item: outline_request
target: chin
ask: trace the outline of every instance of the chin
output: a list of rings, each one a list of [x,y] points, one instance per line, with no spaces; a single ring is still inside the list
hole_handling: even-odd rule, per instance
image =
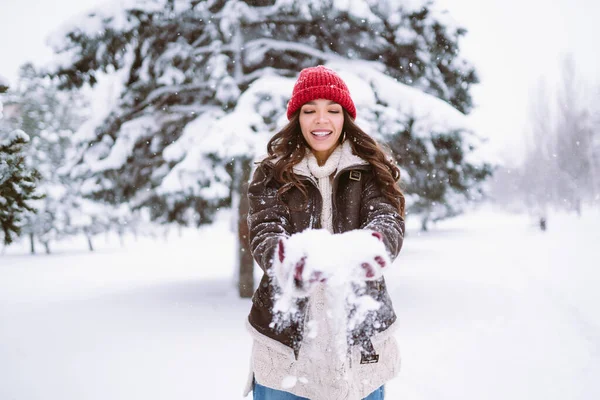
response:
[[[337,146],[337,142],[333,142],[335,143],[329,144],[318,143],[317,145],[313,146],[312,147],[313,150],[318,151],[327,151],[331,149],[333,149]]]

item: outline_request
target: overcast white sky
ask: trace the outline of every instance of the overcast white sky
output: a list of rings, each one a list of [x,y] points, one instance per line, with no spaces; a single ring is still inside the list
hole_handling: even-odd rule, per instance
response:
[[[561,56],[569,52],[573,52],[577,66],[583,77],[592,84],[600,84],[600,46],[594,38],[600,38],[600,0],[438,0],[437,3],[447,8],[457,22],[470,31],[462,42],[463,55],[477,66],[482,83],[472,90],[477,107],[470,117],[474,125],[482,135],[490,138],[490,146],[503,158],[517,158],[523,146],[529,94],[532,87],[542,76],[556,83]],[[16,78],[18,66],[28,60],[47,61],[53,56],[44,43],[44,37],[66,19],[106,0],[0,0],[0,73],[12,83]]]

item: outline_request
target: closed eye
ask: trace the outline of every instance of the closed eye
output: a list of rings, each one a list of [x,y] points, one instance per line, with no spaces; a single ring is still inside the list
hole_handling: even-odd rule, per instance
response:
[[[315,113],[315,110],[303,110],[302,112],[305,114],[310,114]],[[342,111],[340,110],[328,110],[329,113],[334,114],[338,114]]]

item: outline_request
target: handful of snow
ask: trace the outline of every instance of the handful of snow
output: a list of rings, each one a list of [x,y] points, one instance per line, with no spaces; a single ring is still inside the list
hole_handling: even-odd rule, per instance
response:
[[[315,340],[321,333],[329,342],[342,363],[347,354],[347,335],[362,324],[372,312],[378,310],[381,305],[375,298],[363,291],[354,290],[358,287],[365,287],[366,281],[380,279],[384,269],[391,261],[379,233],[368,230],[355,230],[340,234],[332,234],[326,230],[308,230],[279,241],[275,256],[273,271],[281,290],[275,297],[273,326],[284,327],[290,320],[303,317],[298,309],[296,300],[318,292],[314,289],[320,286],[325,298],[325,314],[320,316],[312,315],[307,323],[306,339]],[[295,380],[282,383],[288,384],[295,385]]]
[[[309,295],[312,288],[319,282],[327,282],[328,286],[343,286],[353,282],[361,283],[367,280],[375,280],[380,278],[385,267],[391,263],[389,256],[382,241],[379,233],[368,230],[354,230],[339,234],[332,234],[326,230],[307,230],[280,241],[275,255],[274,266],[274,274],[283,292],[301,297]]]

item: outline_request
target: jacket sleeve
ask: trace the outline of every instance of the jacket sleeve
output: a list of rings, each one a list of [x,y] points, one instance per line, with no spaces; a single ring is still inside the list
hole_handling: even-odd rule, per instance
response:
[[[403,243],[405,227],[404,220],[397,208],[383,195],[376,182],[374,175],[369,174],[363,189],[361,207],[361,229],[375,230],[383,235],[383,242],[393,262],[399,253]]]
[[[277,200],[277,194],[278,186],[263,166],[259,165],[254,174],[248,188],[249,211],[248,215],[249,237],[250,246],[252,254],[255,260],[265,272],[272,266],[274,253],[278,243],[279,238],[290,236],[291,228],[289,216],[289,212],[286,206]]]

